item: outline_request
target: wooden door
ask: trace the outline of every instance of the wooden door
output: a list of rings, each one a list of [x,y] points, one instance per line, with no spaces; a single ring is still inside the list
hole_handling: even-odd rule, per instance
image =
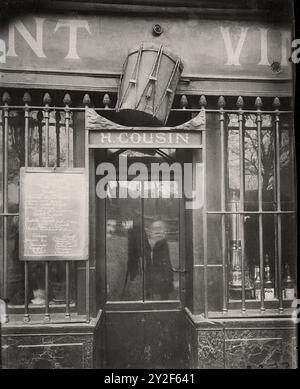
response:
[[[182,310],[165,310],[156,309],[145,311],[135,311],[129,312],[124,308],[123,312],[106,312],[106,342],[105,367],[114,369],[141,368],[186,368],[186,347],[184,321]]]
[[[99,278],[101,298],[101,305],[105,312],[105,368],[176,368],[185,367],[185,334],[182,308],[183,304],[185,279],[184,266],[184,236],[182,199],[175,197],[179,186],[174,179],[151,181],[147,175],[135,181],[117,179],[108,183],[109,191],[116,194],[104,199],[97,199],[97,213],[98,260],[103,276]],[[122,197],[118,196],[126,190],[141,195]],[[152,190],[153,198],[149,194]]]

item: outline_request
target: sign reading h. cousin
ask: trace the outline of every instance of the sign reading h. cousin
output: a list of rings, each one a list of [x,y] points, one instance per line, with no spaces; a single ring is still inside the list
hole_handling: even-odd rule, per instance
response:
[[[125,126],[115,123],[100,115],[93,109],[90,108],[85,110],[85,127],[88,132],[88,147],[93,148],[202,148],[202,133],[206,128],[206,113],[203,109],[193,118],[185,123],[174,127],[131,127]]]
[[[99,79],[103,88],[112,88],[117,86],[118,77],[129,49],[139,46],[142,41],[151,41],[168,47],[182,59],[185,67],[183,76],[191,79],[196,78],[207,79],[211,78],[230,79],[252,79],[285,80],[291,78],[291,64],[289,60],[291,53],[291,31],[289,27],[279,24],[275,25],[257,21],[241,21],[211,20],[170,18],[158,16],[133,17],[128,16],[90,15],[83,14],[78,16],[34,14],[15,18],[0,28],[0,64],[3,85],[12,83],[18,72],[25,71],[20,82],[26,84],[39,82],[41,76],[38,72],[42,73],[41,83],[52,85],[56,83],[85,83],[86,88],[93,88],[96,76],[107,76]],[[59,76],[77,73],[85,79],[53,79],[53,72]],[[158,37],[152,37],[152,27],[155,22],[161,24],[164,32]],[[280,72],[273,71],[271,66],[275,61],[281,65]]]
[[[127,148],[125,147],[135,148],[200,148],[202,144],[202,136],[201,132],[184,132],[162,131],[143,131],[145,132],[133,131],[128,132],[124,131],[116,131],[110,132],[102,131],[100,132],[90,132],[89,139],[90,147],[101,148]]]

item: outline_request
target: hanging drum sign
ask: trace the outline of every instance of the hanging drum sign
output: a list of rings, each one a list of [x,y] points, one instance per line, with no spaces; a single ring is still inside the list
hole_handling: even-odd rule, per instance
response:
[[[138,49],[130,51],[124,64],[120,82],[118,95],[117,110],[122,118],[123,123],[129,125],[155,125],[160,126],[166,124],[174,98],[177,85],[183,69],[183,65],[180,59],[171,53],[166,48],[149,43],[142,43]]]

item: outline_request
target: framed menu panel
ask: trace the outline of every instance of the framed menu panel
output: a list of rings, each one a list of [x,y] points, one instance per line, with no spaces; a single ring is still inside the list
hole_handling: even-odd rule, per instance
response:
[[[85,169],[75,168],[70,169],[36,168],[21,168],[20,181],[20,204],[19,235],[20,259],[32,261],[75,260],[88,260],[88,254],[88,186]]]

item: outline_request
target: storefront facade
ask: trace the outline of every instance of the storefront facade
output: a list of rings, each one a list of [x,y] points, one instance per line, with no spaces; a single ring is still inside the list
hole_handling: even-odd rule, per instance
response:
[[[7,18],[0,33],[2,51],[1,62],[1,187],[1,298],[6,302],[2,312],[2,367],[9,368],[296,368],[296,325],[293,316],[296,293],[296,260],[295,165],[293,115],[293,68],[290,60],[293,35],[292,5],[287,2],[231,1],[227,2],[157,1],[152,4],[96,1],[88,3],[55,1],[46,6]],[[148,121],[140,113],[140,102],[145,104],[143,110],[168,119]],[[132,91],[140,97],[134,109],[125,106]],[[152,174],[162,163],[168,174]],[[49,235],[55,243],[55,249],[49,247]],[[175,67],[167,74],[168,61]],[[150,68],[145,59],[151,53]]]

